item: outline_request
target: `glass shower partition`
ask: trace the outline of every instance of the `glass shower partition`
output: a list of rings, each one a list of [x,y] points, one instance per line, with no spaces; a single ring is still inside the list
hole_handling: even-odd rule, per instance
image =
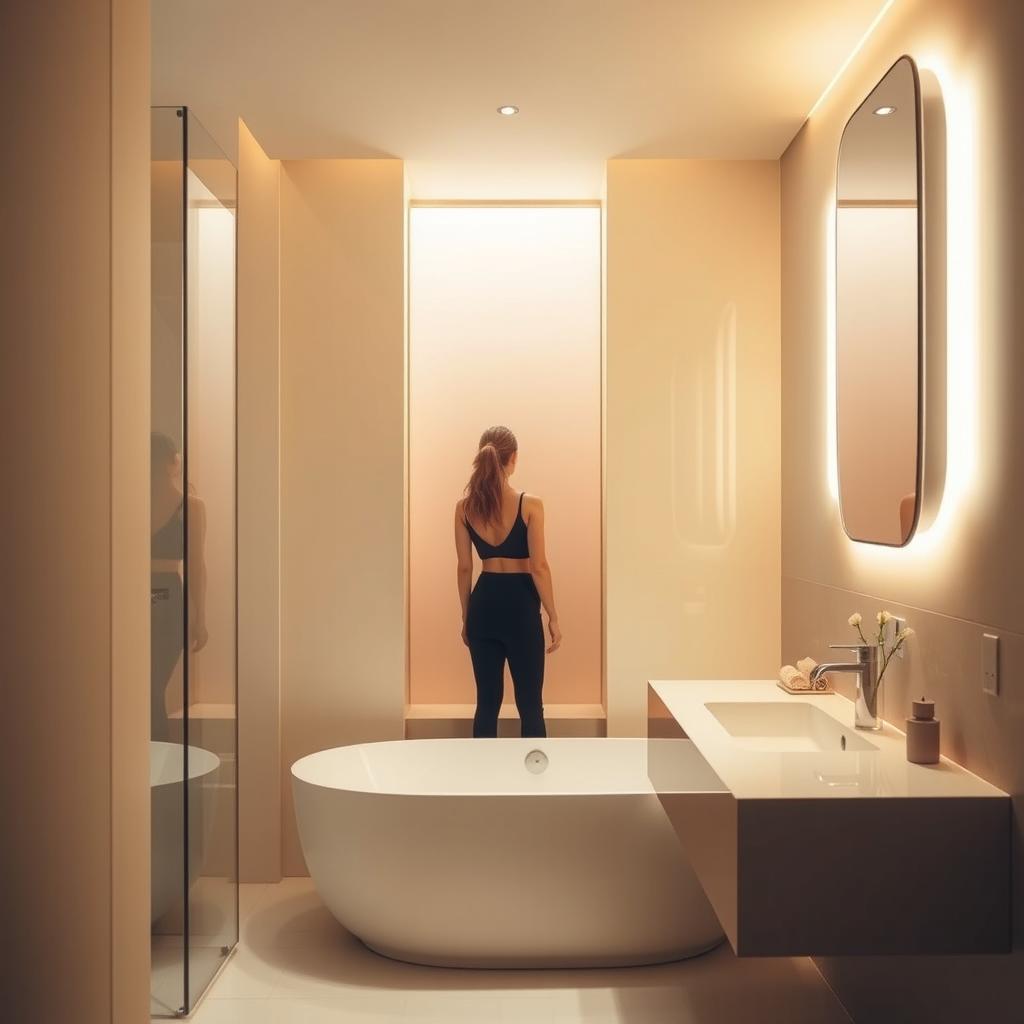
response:
[[[152,954],[151,1013],[172,1018],[189,1013],[237,942],[238,931],[235,310],[237,171],[187,107],[160,107],[152,111],[152,412],[151,631]]]

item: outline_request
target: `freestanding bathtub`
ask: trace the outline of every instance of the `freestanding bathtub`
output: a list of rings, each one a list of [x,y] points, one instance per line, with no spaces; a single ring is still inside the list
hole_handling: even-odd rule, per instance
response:
[[[436,966],[489,968],[630,966],[666,962],[701,954],[724,938],[719,924],[647,779],[643,739],[432,739],[373,743],[325,750],[300,759],[292,767],[297,822],[304,855],[318,893],[337,920],[372,949],[394,959]],[[684,759],[692,758],[693,791],[721,790],[722,783],[687,741]]]
[[[185,882],[185,820],[184,752],[182,745],[161,741],[150,741],[151,834],[151,919],[154,924],[173,907],[182,905]],[[188,746],[189,831],[189,881],[194,882],[199,873],[207,844],[209,825],[204,826],[202,790],[220,766],[220,759],[213,752],[194,746]]]

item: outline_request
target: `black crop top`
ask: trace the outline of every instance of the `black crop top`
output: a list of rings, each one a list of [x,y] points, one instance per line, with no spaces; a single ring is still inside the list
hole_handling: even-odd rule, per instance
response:
[[[494,558],[529,559],[528,533],[526,523],[522,516],[522,505],[525,492],[521,492],[519,500],[519,504],[516,518],[506,537],[497,545],[490,544],[477,533],[464,516],[464,521],[480,560]]]
[[[184,535],[183,520],[184,498],[169,519],[159,530],[151,535],[151,556],[153,559],[182,560],[184,552]]]

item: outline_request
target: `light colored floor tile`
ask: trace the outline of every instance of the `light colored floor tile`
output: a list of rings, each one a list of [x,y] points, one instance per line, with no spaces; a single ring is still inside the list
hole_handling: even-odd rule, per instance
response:
[[[275,949],[269,955],[269,961],[275,974],[274,996],[341,997],[367,991],[386,997],[390,991],[402,991],[402,984],[388,985],[386,977],[369,977],[360,969],[362,961],[373,954],[354,950],[345,943],[335,941],[329,944],[289,945]]]
[[[567,1013],[575,1008],[574,992],[566,992],[570,999],[566,1002],[545,992],[506,992],[497,995],[498,1003],[494,1020],[503,1024],[549,1024],[554,1021],[559,1013]]]
[[[271,903],[291,900],[297,897],[315,895],[316,890],[311,878],[305,876],[301,877],[284,877],[280,883],[268,886],[268,902]]]
[[[184,950],[182,937],[158,936],[153,939],[151,948],[150,995],[150,1011],[154,1016],[174,1014],[184,1002]]]
[[[283,980],[273,965],[244,945],[240,945],[224,968],[221,974],[214,983],[207,995],[207,1000],[228,999],[255,999],[272,997],[275,989]]]
[[[309,879],[285,879],[280,885],[242,886],[243,929],[240,947],[193,1020],[198,1024],[460,1024],[471,1021],[481,1024],[849,1024],[849,1020],[808,959],[737,959],[726,944],[705,956],[676,964],[624,970],[466,971],[427,968],[399,963],[374,954],[337,924],[320,902]]]
[[[239,885],[239,917],[243,921],[255,910],[259,907],[262,903],[278,886],[268,884],[257,884],[251,883]]]
[[[407,1020],[404,1004],[396,1000],[378,999],[364,999],[323,997],[315,999],[277,999],[269,1001],[276,1007],[276,1015],[271,1024],[396,1024]]]
[[[203,1002],[190,1019],[191,1024],[279,1024],[279,1008],[273,1001],[266,999],[208,999]]]
[[[521,1021],[547,1019],[552,1018],[559,1014],[575,1013],[577,1008],[577,994],[574,989],[517,991],[504,989],[494,993],[498,1003],[496,1019],[504,1024]]]
[[[454,1022],[491,1022],[499,1020],[500,1002],[498,997],[475,992],[450,991],[418,991],[410,997],[407,1009],[406,1020],[420,1024],[425,1021],[447,1020]]]
[[[242,938],[249,942],[264,946],[308,945],[319,942],[336,942],[346,933],[314,893],[295,889],[290,895],[283,897],[279,894],[267,897],[245,918],[242,927]]]

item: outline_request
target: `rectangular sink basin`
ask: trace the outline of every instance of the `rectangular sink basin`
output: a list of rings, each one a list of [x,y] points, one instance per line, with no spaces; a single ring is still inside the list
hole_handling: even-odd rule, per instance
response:
[[[871,751],[879,749],[852,729],[845,728],[834,718],[817,707],[805,702],[740,702],[709,702],[704,706],[732,738],[740,745],[750,749],[767,752],[843,752]]]

